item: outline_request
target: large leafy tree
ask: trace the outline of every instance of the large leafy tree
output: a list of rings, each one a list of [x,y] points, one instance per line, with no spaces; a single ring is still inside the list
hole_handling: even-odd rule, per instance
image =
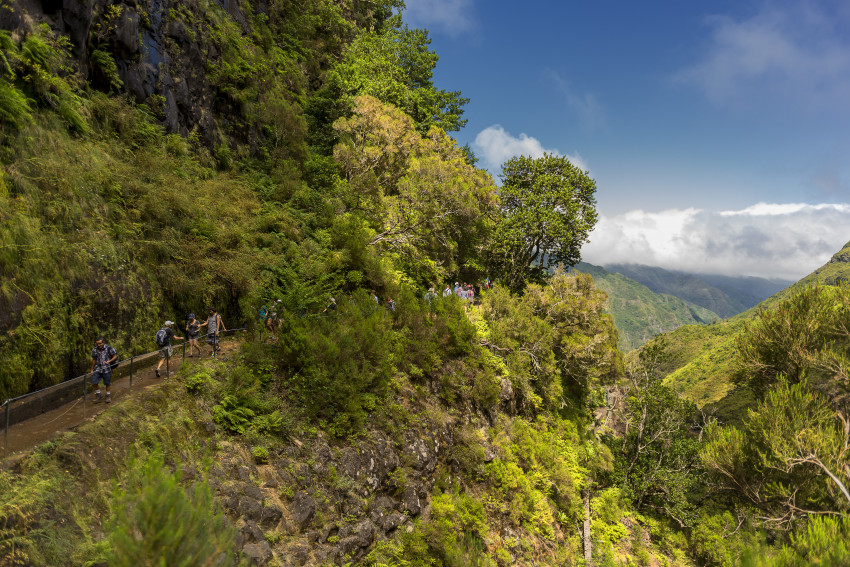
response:
[[[340,212],[355,216],[368,225],[367,245],[389,252],[399,260],[399,266],[410,276],[424,285],[475,266],[481,245],[488,232],[496,205],[495,185],[488,174],[469,165],[463,152],[442,130],[432,127],[427,136],[420,135],[412,118],[398,108],[367,95],[354,98],[354,112],[352,118],[341,118],[334,124],[340,140],[334,150],[344,180],[340,193]]]
[[[551,266],[559,264],[574,265],[580,260],[580,249],[597,221],[595,202],[596,182],[564,156],[545,154],[540,159],[523,156],[513,158],[502,165],[501,216],[491,242],[491,268],[514,291],[523,290],[528,283],[542,281]]]
[[[317,151],[329,153],[338,140],[331,126],[337,119],[349,115],[354,108],[357,96],[367,95],[394,106],[412,118],[417,131],[422,135],[427,135],[433,126],[446,132],[459,131],[466,123],[463,107],[470,101],[458,91],[447,91],[437,88],[433,82],[433,71],[439,58],[429,47],[431,41],[426,30],[407,28],[395,16],[380,30],[365,31],[358,35],[345,50],[340,59],[328,72],[323,86],[311,98],[306,112],[311,131],[310,142]]]

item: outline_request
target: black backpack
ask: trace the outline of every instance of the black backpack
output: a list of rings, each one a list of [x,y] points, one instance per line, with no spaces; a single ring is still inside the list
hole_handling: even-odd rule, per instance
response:
[[[162,328],[155,334],[155,340],[156,344],[160,347],[165,347],[167,343],[167,332],[166,328]]]

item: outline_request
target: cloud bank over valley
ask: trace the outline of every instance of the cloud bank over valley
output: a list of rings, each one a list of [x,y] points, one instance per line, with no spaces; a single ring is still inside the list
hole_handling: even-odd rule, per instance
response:
[[[741,210],[714,212],[690,208],[652,212],[636,210],[616,215],[601,215],[588,243],[582,248],[582,260],[598,265],[613,263],[636,263],[696,273],[792,279],[800,279],[828,261],[850,238],[850,204],[782,204],[760,203]]]

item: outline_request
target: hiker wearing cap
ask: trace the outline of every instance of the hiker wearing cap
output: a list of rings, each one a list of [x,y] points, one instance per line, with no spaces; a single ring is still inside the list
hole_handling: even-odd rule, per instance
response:
[[[171,339],[174,338],[181,340],[185,338],[176,336],[172,328],[175,322],[169,320],[165,322],[164,327],[157,332],[155,340],[160,349],[159,354],[160,356],[160,360],[155,370],[156,377],[160,378],[160,369],[163,363],[168,361],[173,354],[173,349],[171,343]]]
[[[101,397],[100,382],[103,381],[106,390],[105,397],[106,404],[111,402],[111,391],[110,393],[112,364],[117,361],[118,357],[117,353],[113,347],[106,345],[103,338],[98,338],[92,351],[91,384],[97,388],[95,394],[95,402],[100,401]]]
[[[195,349],[200,357],[201,354],[201,350],[198,344],[198,340],[200,335],[200,329],[201,323],[196,318],[194,313],[190,313],[188,323],[187,321],[186,329],[189,345],[190,352],[188,356],[193,358]]]
[[[213,307],[209,311],[209,316],[206,322],[201,324],[201,326],[207,326],[207,333],[206,340],[208,344],[212,346],[213,351],[209,354],[213,355],[220,350],[219,343],[220,333],[226,330],[220,316]]]
[[[330,311],[332,315],[335,311],[336,311],[337,307],[335,300],[336,299],[332,297],[331,296],[329,305],[321,312],[324,313]]]

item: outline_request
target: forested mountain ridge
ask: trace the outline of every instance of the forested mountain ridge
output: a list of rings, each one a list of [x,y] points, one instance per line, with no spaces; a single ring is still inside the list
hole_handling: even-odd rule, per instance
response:
[[[575,264],[596,220],[594,180],[562,156],[515,157],[503,164],[501,189],[447,133],[463,126],[464,97],[432,84],[436,59],[425,31],[405,27],[398,0],[55,1],[8,0],[0,4],[0,382],[6,397],[47,385],[87,369],[93,341],[101,335],[123,355],[152,350],[154,333],[165,322],[217,307],[229,326],[249,327],[236,353],[186,366],[162,384],[113,404],[95,420],[5,463],[0,472],[0,563],[15,565],[364,565],[384,567],[550,565],[797,565],[846,559],[850,529],[839,483],[847,483],[840,420],[821,391],[811,391],[780,355],[759,372],[760,352],[772,336],[755,330],[741,384],[772,392],[739,429],[719,427],[661,381],[665,350],[653,342],[625,366],[604,294],[583,274],[547,273],[551,263]],[[489,277],[497,284],[470,307],[459,295],[437,296],[428,288]],[[280,299],[279,318],[261,338],[258,309]],[[809,304],[823,306],[834,298],[818,295]],[[843,362],[833,348],[829,364]]]
[[[740,277],[736,278],[723,276],[694,274],[635,264],[612,264],[604,267],[610,271],[620,273],[646,286],[655,292],[673,295],[712,311],[724,318],[729,318],[754,306],[764,299],[789,286],[793,282],[751,277]]]
[[[594,279],[594,284],[608,294],[608,312],[612,315],[619,334],[619,346],[625,353],[639,347],[657,335],[671,331],[683,325],[694,324],[707,324],[720,320],[718,315],[704,308],[681,299],[672,295],[655,293],[645,286],[623,275],[582,261],[574,267],[574,271],[590,274]]]

